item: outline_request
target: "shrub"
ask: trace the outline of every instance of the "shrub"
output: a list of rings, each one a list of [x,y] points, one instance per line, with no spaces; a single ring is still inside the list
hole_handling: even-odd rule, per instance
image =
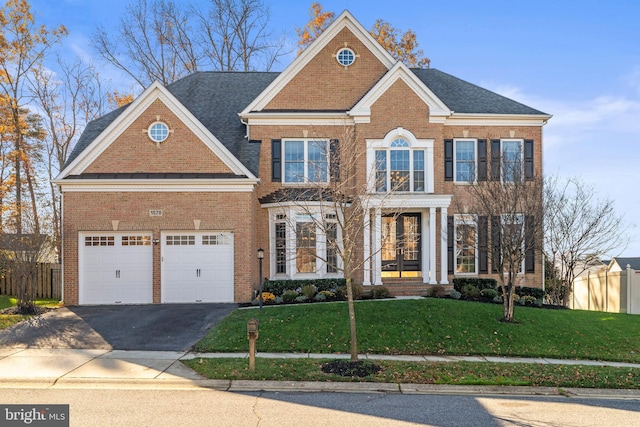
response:
[[[262,299],[264,303],[269,303],[274,302],[275,298],[275,296],[273,293],[269,292],[262,292]]]
[[[488,289],[496,289],[497,283],[495,279],[489,278],[476,278],[472,277],[466,278],[454,278],[453,281],[454,288],[455,290],[464,294],[463,289],[466,285],[471,285],[475,287],[479,290]]]
[[[299,296],[295,298],[295,302],[296,302],[300,303],[305,302],[309,300],[306,295],[299,295]]]
[[[292,290],[287,290],[282,294],[282,298],[284,303],[290,303],[294,301],[299,295],[298,291]]]
[[[322,293],[317,293],[313,298],[314,301],[318,302],[322,302],[327,300],[327,298],[326,294]]]
[[[362,298],[363,293],[363,289],[362,285],[351,282],[353,297],[354,300],[358,300]],[[338,288],[336,294],[342,299],[346,300],[347,298],[347,292],[346,285],[345,285]]]
[[[449,292],[449,296],[454,299],[458,300],[460,299],[462,294],[458,291],[454,290],[452,290]]]
[[[545,294],[545,292],[543,289],[530,287],[516,287],[516,292],[521,296],[529,296],[534,298],[535,299],[540,299],[544,298]]]
[[[266,280],[263,285],[263,289],[272,293],[277,296],[282,296],[286,290],[295,290],[309,284],[315,286],[317,292],[325,290],[335,292],[340,286],[344,286],[346,282],[345,279],[336,278],[332,279],[319,279],[297,280]]]
[[[466,284],[462,289],[462,298],[469,300],[477,300],[480,296],[480,290],[475,286],[471,284]]]
[[[317,291],[316,287],[312,284],[307,284],[303,286],[302,285],[301,291],[302,295],[303,295],[308,299],[312,299],[315,295]]]
[[[488,300],[493,300],[498,294],[496,290],[487,288],[480,291],[480,295],[484,298]]]
[[[445,291],[444,286],[440,285],[433,285],[429,290],[429,296],[437,298],[441,297],[445,295]]]
[[[380,299],[389,298],[390,294],[389,289],[383,286],[374,286],[371,291],[371,294],[372,298],[376,299]]]
[[[336,296],[336,295],[334,292],[326,290],[322,290],[324,291],[320,291],[316,296],[324,296],[325,300],[335,300]]]
[[[497,295],[493,298],[492,302],[498,304],[502,304],[503,302],[503,297],[501,295]]]

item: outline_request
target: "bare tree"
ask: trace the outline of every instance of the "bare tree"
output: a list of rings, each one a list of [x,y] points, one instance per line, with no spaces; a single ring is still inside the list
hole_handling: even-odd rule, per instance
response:
[[[288,208],[284,211],[291,213],[286,218],[287,228],[297,236],[296,252],[288,254],[290,259],[295,258],[298,268],[311,273],[320,270],[322,264],[327,272],[340,273],[345,277],[350,330],[350,352],[352,361],[358,361],[356,320],[354,306],[353,275],[377,254],[373,250],[367,258],[362,255],[365,224],[372,224],[371,209],[375,197],[375,206],[384,206],[385,199],[397,193],[395,187],[384,193],[374,193],[376,175],[373,167],[371,177],[361,173],[366,162],[366,151],[362,142],[358,140],[356,126],[345,126],[341,138],[334,140],[318,139],[316,146],[316,160],[306,175],[299,171],[301,187],[284,187],[277,191],[276,203]],[[319,251],[316,244],[320,239],[326,249]],[[396,217],[402,212],[389,210],[388,215]],[[394,183],[397,187],[402,185],[402,179]],[[295,169],[292,174],[299,173]]]
[[[545,208],[545,253],[553,265],[551,277],[552,281],[547,297],[552,304],[567,306],[571,294],[574,278],[586,270],[594,260],[599,260],[606,256],[611,256],[613,252],[623,249],[628,243],[623,216],[616,215],[612,199],[599,199],[592,187],[575,178],[564,180],[554,177],[546,179],[544,192]]]
[[[542,250],[543,226],[542,179],[534,175],[532,170],[525,173],[525,164],[518,155],[512,157],[494,156],[487,168],[487,173],[477,177],[475,171],[469,174],[469,185],[457,187],[455,196],[457,211],[476,217],[478,226],[486,237],[477,239],[477,249],[485,254],[492,273],[496,275],[502,292],[503,306],[503,322],[514,322],[514,297],[518,276],[533,269],[536,254]],[[465,236],[458,236],[461,240],[465,241]],[[516,152],[523,152],[521,147]]]
[[[93,44],[104,59],[130,76],[143,88],[157,80],[166,85],[198,70],[207,69],[226,71],[270,70],[280,55],[285,42],[280,38],[275,38],[268,28],[270,13],[269,8],[260,0],[208,0],[208,8],[202,5],[188,6],[168,0],[136,0],[127,7],[127,13],[122,17],[116,35],[101,26],[94,35]]]

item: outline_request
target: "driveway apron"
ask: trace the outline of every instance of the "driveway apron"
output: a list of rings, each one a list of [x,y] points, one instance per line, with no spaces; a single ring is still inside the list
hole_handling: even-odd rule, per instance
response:
[[[208,330],[238,306],[234,304],[166,304],[162,305],[85,306],[66,307],[53,310],[7,329],[0,331],[0,348],[50,348],[95,349],[160,351],[187,351],[206,334]]]

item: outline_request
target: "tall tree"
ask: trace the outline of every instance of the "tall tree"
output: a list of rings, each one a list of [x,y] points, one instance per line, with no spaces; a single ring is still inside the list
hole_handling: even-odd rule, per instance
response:
[[[268,27],[270,14],[269,8],[260,0],[208,0],[205,6],[201,4],[189,7],[182,3],[169,0],[136,0],[127,7],[127,13],[122,17],[116,35],[103,27],[94,34],[93,44],[104,59],[133,78],[142,89],[157,80],[166,85],[200,69],[210,69],[222,71],[270,70],[281,54],[283,41],[273,36]]]
[[[317,39],[320,34],[332,23],[335,18],[335,12],[323,11],[321,3],[315,2],[311,6],[309,11],[310,21],[302,28],[296,28],[296,32],[298,36],[298,55],[308,46]]]
[[[15,213],[14,217],[15,231],[19,234],[23,233],[22,220],[22,186],[23,180],[22,173],[26,142],[25,107],[29,100],[24,89],[29,73],[41,63],[45,53],[68,33],[64,26],[60,26],[54,29],[49,29],[43,25],[37,25],[31,11],[30,5],[27,0],[8,0],[5,5],[0,11],[0,89],[7,102],[6,112],[11,116],[8,122],[10,127],[6,133],[13,139],[15,186]]]
[[[424,56],[424,52],[418,48],[417,35],[410,29],[403,33],[384,20],[378,19],[369,32],[383,48],[389,52],[396,60],[401,61],[410,67],[424,68],[428,68],[431,60]],[[315,2],[311,6],[309,12],[310,19],[304,27],[296,29],[298,40],[298,55],[309,45],[318,38],[335,19],[335,15],[333,12],[323,11],[321,3]]]
[[[576,178],[562,180],[556,177],[550,177],[545,183],[544,195],[545,203],[545,252],[552,265],[551,285],[548,290],[548,297],[551,303],[567,306],[575,277],[588,269],[591,262],[613,254],[612,252],[623,249],[628,241],[623,217],[615,213],[614,202],[611,198],[599,199],[593,188]]]
[[[475,233],[475,227],[461,227],[458,231],[454,245],[458,242],[473,242],[479,251],[487,255],[487,265],[491,265],[491,272],[495,274],[502,292],[503,306],[503,322],[514,322],[514,302],[515,289],[522,274],[534,270],[536,254],[542,253],[544,211],[542,178],[526,171],[525,160],[517,155],[495,156],[487,165],[487,170],[481,173],[474,171],[468,175],[470,185],[458,186],[454,192],[456,209],[467,217],[474,217],[480,232],[484,237],[464,235],[467,233]],[[513,152],[524,153],[523,146]]]

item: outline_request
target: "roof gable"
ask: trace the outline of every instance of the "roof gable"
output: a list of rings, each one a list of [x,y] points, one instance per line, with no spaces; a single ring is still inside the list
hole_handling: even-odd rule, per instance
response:
[[[441,121],[452,113],[443,102],[413,73],[401,62],[397,62],[391,70],[348,112],[357,123],[368,123],[371,115],[371,106],[394,84],[399,81],[403,81],[429,108],[429,115],[431,120],[435,121],[437,116]]]
[[[242,111],[241,116],[249,115],[253,111],[263,111],[276,96],[330,43],[332,42],[337,35],[346,29],[351,32],[364,47],[386,68],[390,69],[396,61],[369,33],[351,14],[347,9],[309,46],[256,98]]]
[[[187,108],[167,89],[158,82],[154,82],[131,104],[106,115],[98,119],[90,125],[82,136],[63,171],[59,175],[58,179],[71,175],[78,175],[83,172],[103,153],[155,102],[159,101],[165,106],[192,132],[235,174],[255,179],[254,174],[247,168],[212,134],[208,128],[197,119],[191,111]]]
[[[640,270],[640,257],[615,257],[611,262],[610,267],[610,271],[625,271],[628,264],[632,270]]]

